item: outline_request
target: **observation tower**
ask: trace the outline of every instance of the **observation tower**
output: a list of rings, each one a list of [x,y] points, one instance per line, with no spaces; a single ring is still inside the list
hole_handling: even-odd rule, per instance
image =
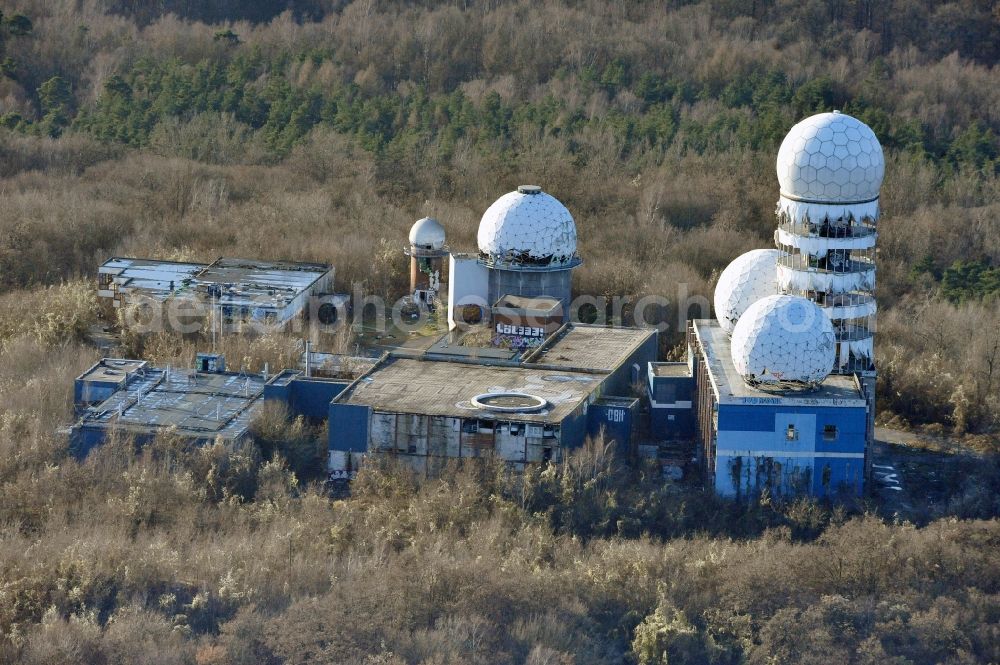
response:
[[[836,356],[833,373],[850,374],[875,370],[873,338],[876,318],[875,290],[877,222],[879,215],[879,193],[884,173],[884,158],[879,141],[867,125],[851,116],[836,111],[812,116],[795,125],[782,142],[776,163],[780,192],[777,209],[778,225],[774,241],[781,254],[778,259],[777,277],[779,292],[807,297],[823,308],[832,322],[836,337]]]

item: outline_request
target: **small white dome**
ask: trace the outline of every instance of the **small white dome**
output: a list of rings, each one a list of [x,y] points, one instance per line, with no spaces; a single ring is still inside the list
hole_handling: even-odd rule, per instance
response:
[[[818,385],[829,375],[834,366],[836,351],[836,340],[832,323],[820,307],[813,302],[800,296],[772,295],[759,300],[750,306],[736,324],[732,335],[731,354],[736,371],[751,385],[780,388],[784,383]]]
[[[835,112],[814,115],[796,124],[785,137],[778,152],[776,168],[782,196],[797,201],[826,204],[859,203],[877,199],[884,175],[884,158],[881,146],[873,131],[864,123],[849,115]]]
[[[446,241],[445,228],[436,220],[429,217],[425,217],[415,222],[409,233],[409,241],[411,245],[423,249],[441,250],[444,246]]]
[[[727,266],[720,276],[714,294],[714,303],[716,316],[721,326],[726,333],[731,335],[736,323],[749,306],[760,299],[777,293],[777,262],[782,252],[776,249],[758,249],[742,254]]]
[[[520,186],[518,190],[504,195],[492,204],[483,215],[478,231],[478,248],[493,263],[541,267],[550,266],[566,267],[578,264],[576,253],[577,237],[575,223],[569,211],[555,198],[543,192],[537,186]]]

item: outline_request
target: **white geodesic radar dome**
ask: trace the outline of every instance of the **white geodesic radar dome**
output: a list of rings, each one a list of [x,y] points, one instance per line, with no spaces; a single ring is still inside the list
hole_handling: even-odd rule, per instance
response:
[[[743,254],[730,263],[720,275],[714,294],[715,313],[720,325],[726,333],[731,335],[736,323],[748,307],[760,299],[778,293],[777,280],[777,262],[781,252],[776,249],[756,249]]]
[[[415,222],[411,228],[409,235],[409,241],[412,246],[423,249],[440,250],[444,247],[446,240],[445,228],[436,220],[429,217],[425,217]]]
[[[759,300],[750,306],[736,324],[732,335],[731,346],[732,360],[737,371],[747,383],[755,386],[780,388],[789,385],[815,386],[821,383],[831,372],[834,366],[836,351],[836,339],[832,323],[820,307],[804,297],[787,295],[772,295]]]
[[[543,192],[537,186],[520,186],[517,191],[506,194],[493,203],[483,215],[478,232],[478,245],[480,251],[491,263],[540,267],[552,266],[556,267],[574,265],[578,262],[576,251],[577,237],[575,223],[569,211],[555,198]]]
[[[818,114],[807,118],[792,127],[780,146],[776,166],[782,196],[794,201],[825,204],[861,203],[877,200],[884,173],[885,162],[881,146],[873,131],[864,123],[851,116],[837,112]]]

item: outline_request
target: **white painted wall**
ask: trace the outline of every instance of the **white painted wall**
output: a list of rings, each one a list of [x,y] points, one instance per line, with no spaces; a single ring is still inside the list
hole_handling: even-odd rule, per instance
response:
[[[471,256],[457,256],[450,253],[449,258],[448,311],[449,330],[457,327],[455,316],[456,309],[466,304],[477,304],[484,308],[484,312],[488,312],[492,303],[487,302],[488,294],[488,270],[479,263],[477,259]]]

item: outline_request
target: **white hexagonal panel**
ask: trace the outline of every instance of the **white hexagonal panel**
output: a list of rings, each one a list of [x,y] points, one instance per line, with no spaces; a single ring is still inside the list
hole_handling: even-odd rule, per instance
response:
[[[869,201],[878,197],[884,173],[884,158],[881,147],[872,130],[866,124],[848,115],[834,112],[814,115],[796,124],[784,139],[778,153],[776,168],[782,195],[788,198],[809,203],[839,203]],[[859,180],[856,171],[860,171],[864,176]],[[847,154],[857,159],[846,160]],[[807,165],[815,170],[806,171]],[[842,187],[849,183],[855,186]]]
[[[721,327],[727,334],[731,334],[738,320],[750,305],[764,297],[777,294],[777,261],[782,252],[776,249],[758,249],[742,254],[727,266],[720,276],[714,294],[715,313]]]
[[[489,207],[483,216],[478,231],[478,245],[481,252],[489,257],[492,262],[503,264],[528,264],[536,266],[566,266],[577,262],[576,251],[577,237],[575,223],[569,211],[555,198],[532,186],[521,186],[517,191],[508,193],[501,197]]]
[[[834,366],[836,353],[836,337],[831,321],[819,306],[804,297],[788,295],[772,295],[757,301],[746,310],[733,329],[731,348],[732,360],[737,371],[747,383],[764,388],[780,388],[785,384],[818,385],[830,374]]]

